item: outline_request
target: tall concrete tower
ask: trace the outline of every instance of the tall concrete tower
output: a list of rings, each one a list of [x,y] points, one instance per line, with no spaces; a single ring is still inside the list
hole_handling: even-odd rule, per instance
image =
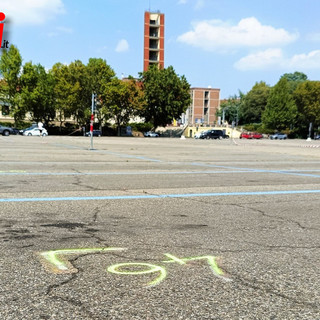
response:
[[[160,68],[164,68],[164,14],[157,12],[145,12],[144,21],[144,66],[143,70],[147,71],[150,64],[156,64]]]

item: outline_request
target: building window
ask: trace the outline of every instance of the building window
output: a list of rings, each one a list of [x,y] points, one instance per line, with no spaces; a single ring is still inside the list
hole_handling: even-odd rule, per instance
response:
[[[158,38],[158,28],[152,27],[150,27],[150,34],[149,32],[151,38],[152,37]]]
[[[149,48],[154,49],[158,49],[158,40],[152,39],[150,39],[149,44]]]
[[[158,53],[156,52],[151,51],[149,54],[149,60],[152,61],[158,61]]]
[[[204,114],[206,115],[208,110],[209,104],[209,91],[205,91],[204,94]]]

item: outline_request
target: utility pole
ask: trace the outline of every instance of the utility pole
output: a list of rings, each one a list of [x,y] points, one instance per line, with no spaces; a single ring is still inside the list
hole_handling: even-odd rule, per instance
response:
[[[93,145],[93,131],[94,115],[94,107],[95,103],[94,98],[95,100],[95,95],[96,94],[92,93],[92,98],[91,113],[90,128],[91,142],[91,146],[90,150],[94,150]]]

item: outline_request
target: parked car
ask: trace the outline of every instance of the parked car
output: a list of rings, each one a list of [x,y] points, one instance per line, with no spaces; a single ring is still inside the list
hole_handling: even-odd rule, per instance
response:
[[[38,127],[35,127],[33,128],[24,130],[23,135],[26,136],[40,136],[40,131]],[[42,130],[42,136],[47,136],[48,134],[47,130],[44,127]]]
[[[159,134],[155,132],[149,131],[147,132],[145,132],[144,135],[146,137],[159,137]]]
[[[252,139],[253,137],[251,133],[247,132],[242,132],[240,135],[240,139],[244,138],[245,139]]]
[[[37,124],[33,124],[33,125],[27,128],[19,130],[19,134],[22,135],[23,135],[24,132],[28,130],[30,130],[34,128],[37,128],[38,127]]]
[[[270,139],[275,140],[273,139],[283,140],[287,139],[287,134],[282,133],[278,132],[274,134],[269,137]]]
[[[319,134],[315,136],[314,139],[316,140],[320,140],[320,134]]]
[[[9,136],[11,134],[15,134],[13,128],[0,125],[0,134],[2,134],[4,136]]]
[[[14,135],[18,135],[19,133],[19,129],[15,128],[11,128],[13,129],[13,133]]]
[[[263,135],[259,133],[253,133],[251,134],[253,139],[262,139],[263,137]]]
[[[93,136],[100,137],[102,136],[102,134],[101,130],[93,130]],[[85,136],[91,136],[91,132],[89,132],[91,131],[87,132],[86,131]]]
[[[221,130],[210,130],[204,133],[204,134],[200,136],[200,139],[228,139],[229,137],[229,135],[223,134],[225,133]]]
[[[206,134],[207,131],[203,131],[195,133],[194,138],[197,139],[201,139],[201,136],[205,134]]]

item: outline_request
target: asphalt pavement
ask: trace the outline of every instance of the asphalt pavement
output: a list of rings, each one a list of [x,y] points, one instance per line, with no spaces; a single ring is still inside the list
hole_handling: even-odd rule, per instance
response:
[[[170,320],[235,319],[320,319],[320,141],[290,140],[281,141],[261,140],[204,140],[169,138],[140,138],[96,137],[92,149],[88,137],[49,137],[0,136],[0,320],[45,319],[126,319]]]

